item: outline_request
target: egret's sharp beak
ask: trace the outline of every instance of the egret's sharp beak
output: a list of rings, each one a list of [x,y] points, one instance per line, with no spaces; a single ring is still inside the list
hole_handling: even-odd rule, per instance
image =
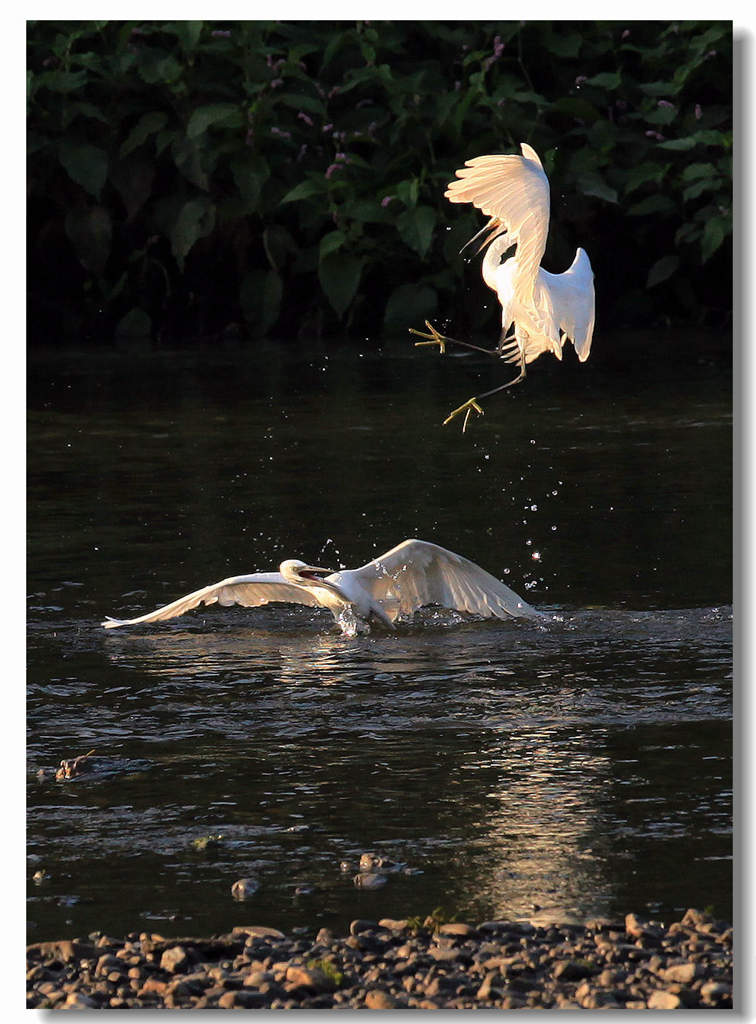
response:
[[[333,574],[333,570],[326,568],[310,566],[304,566],[298,573],[304,584],[305,583],[313,584],[330,591],[343,599],[343,595],[339,587],[334,583],[325,578]]]
[[[305,583],[316,583],[329,590],[339,593],[338,588],[324,579],[333,573],[333,569],[325,569],[317,565],[305,565],[304,568],[299,569],[299,578]]]
[[[477,249],[475,255],[479,254],[497,235],[506,232],[506,228],[502,226],[500,222],[491,220],[470,239],[465,244],[460,251],[461,255],[467,248],[477,241],[480,237],[488,232],[488,237],[484,238],[480,245]]]
[[[318,582],[322,582],[321,578],[333,574],[334,570],[327,568],[311,566],[306,566],[299,570],[299,575],[305,579],[314,580]]]

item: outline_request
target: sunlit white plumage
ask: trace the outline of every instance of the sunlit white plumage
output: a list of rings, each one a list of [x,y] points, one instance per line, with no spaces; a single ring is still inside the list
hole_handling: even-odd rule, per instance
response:
[[[465,167],[455,172],[457,176],[448,186],[444,196],[454,203],[471,203],[491,218],[480,234],[488,233],[484,247],[506,233],[506,244],[501,251],[517,244],[517,266],[514,279],[523,308],[533,304],[533,291],[537,272],[546,247],[549,222],[549,183],[537,154],[527,143],[521,143],[522,155],[487,155],[466,161]]]
[[[545,250],[549,223],[549,184],[538,155],[527,143],[521,143],[522,155],[489,155],[468,160],[448,187],[445,196],[453,203],[471,203],[491,219],[472,241],[485,234],[481,248],[487,247],[482,268],[483,281],[496,293],[502,308],[502,332],[497,348],[489,351],[509,362],[521,364],[518,378],[469,400],[451,413],[446,422],[465,411],[465,428],[472,409],[481,414],[479,400],[524,379],[527,364],[548,350],[561,360],[564,340],[571,339],[581,362],[589,357],[595,318],[595,301],[592,269],[586,252],[579,247],[571,267],[562,274],[552,274],[539,266]],[[446,342],[478,348],[442,335],[427,321],[430,334],[413,331],[428,340],[418,344],[438,344],[443,353]],[[502,258],[514,245],[517,252],[502,263]]]
[[[148,614],[125,620],[108,618],[101,624],[107,629],[171,619],[199,606],[214,604],[254,607],[273,602],[295,603],[328,608],[344,630],[356,619],[365,624],[373,617],[392,629],[398,617],[407,617],[425,605],[435,605],[484,617],[536,617],[541,615],[508,587],[471,561],[432,543],[412,539],[405,541],[359,568],[334,572],[295,559],[282,562],[279,571],[235,576],[196,591]]]
[[[563,273],[555,275],[539,267],[535,279],[532,302],[524,302],[518,286],[518,262],[515,257],[500,263],[500,256],[508,246],[506,239],[499,238],[490,245],[483,262],[483,276],[487,285],[496,292],[502,307],[502,339],[498,352],[507,362],[529,364],[545,352],[551,352],[561,361],[564,341],[570,338],[581,363],[589,357],[594,323],[593,276],[588,256],[582,248],[578,248],[572,265]],[[514,338],[505,338],[508,327],[514,323]]]

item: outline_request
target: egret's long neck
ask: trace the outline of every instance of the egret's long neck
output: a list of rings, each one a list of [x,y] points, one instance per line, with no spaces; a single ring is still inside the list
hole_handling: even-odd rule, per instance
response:
[[[503,234],[495,238],[488,247],[483,260],[482,271],[483,278],[487,286],[496,292],[496,279],[495,274],[501,264],[501,257],[512,244],[507,234]]]

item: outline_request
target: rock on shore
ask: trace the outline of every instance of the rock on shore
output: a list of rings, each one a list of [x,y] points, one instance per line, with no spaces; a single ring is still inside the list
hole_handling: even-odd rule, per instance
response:
[[[666,925],[629,913],[623,922],[601,919],[575,924],[537,926],[521,921],[488,921],[477,925],[410,920],[352,921],[348,937],[337,937],[323,927],[314,938],[288,938],[275,929],[259,926],[237,927],[229,933],[206,938],[167,938],[142,932],[117,939],[97,932],[83,939],[34,943],[27,948],[27,1007],[32,1008],[308,1008],[433,1009],[514,1008],[602,1008],[655,1009],[732,1007],[732,926],[690,909],[679,922]]]

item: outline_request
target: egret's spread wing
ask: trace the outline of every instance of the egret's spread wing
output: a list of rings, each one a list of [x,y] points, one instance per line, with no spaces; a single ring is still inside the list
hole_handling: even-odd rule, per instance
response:
[[[578,248],[574,261],[568,270],[561,274],[553,274],[543,271],[539,276],[550,293],[554,317],[560,329],[572,340],[580,361],[586,361],[590,353],[595,317],[594,277],[588,256],[582,248]]]
[[[381,604],[392,619],[401,614],[410,614],[422,606],[431,604],[488,617],[504,618],[514,616],[536,617],[540,614],[525,602],[511,589],[471,561],[432,543],[416,540],[407,540],[353,572],[363,587]]]
[[[128,620],[121,620],[108,617],[102,624],[106,628],[113,628],[125,625],[159,621],[179,616],[197,606],[217,603],[223,606],[238,605],[255,607],[272,602],[283,602],[317,606],[320,602],[309,589],[285,581],[279,572],[267,572],[231,577],[216,584],[200,589],[150,613]]]
[[[521,279],[532,289],[540,262],[545,250],[549,220],[549,184],[537,154],[524,142],[521,146],[523,155],[492,155],[482,156],[466,161],[465,167],[456,171],[457,179],[449,183],[445,196],[452,202],[469,202],[491,217],[492,232],[487,241],[506,230],[510,244],[517,244],[517,258]]]

